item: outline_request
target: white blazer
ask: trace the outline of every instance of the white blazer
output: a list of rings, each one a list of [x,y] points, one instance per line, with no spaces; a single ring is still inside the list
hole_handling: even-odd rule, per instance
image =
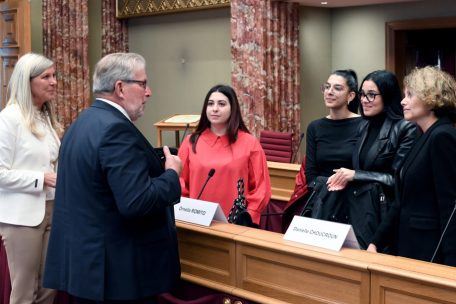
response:
[[[0,222],[10,224],[29,226],[33,227],[39,225],[44,219],[45,210],[46,192],[44,188],[44,173],[52,171],[49,149],[45,139],[40,139],[33,135],[29,129],[25,126],[23,117],[17,105],[9,105],[0,112]]]

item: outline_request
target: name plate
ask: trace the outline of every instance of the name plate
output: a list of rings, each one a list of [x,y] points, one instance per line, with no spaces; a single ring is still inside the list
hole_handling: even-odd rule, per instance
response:
[[[298,216],[294,216],[292,221],[284,236],[284,239],[327,249],[338,251],[343,247],[359,249],[359,245],[351,225],[333,222]]]
[[[210,226],[211,222],[215,220],[227,223],[227,220],[219,204],[217,203],[194,199],[185,197],[181,197],[180,203],[174,205],[175,219],[195,224],[206,226]]]

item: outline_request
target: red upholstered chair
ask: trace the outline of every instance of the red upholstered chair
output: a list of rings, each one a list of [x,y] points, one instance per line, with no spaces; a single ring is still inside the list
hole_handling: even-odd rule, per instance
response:
[[[9,304],[10,295],[11,291],[11,287],[9,271],[7,261],[6,252],[2,241],[0,236],[0,304]]]
[[[266,155],[267,160],[270,161],[280,162],[287,163],[291,163],[293,154],[292,149],[292,132],[280,132],[264,130],[260,132],[260,142],[263,149]]]

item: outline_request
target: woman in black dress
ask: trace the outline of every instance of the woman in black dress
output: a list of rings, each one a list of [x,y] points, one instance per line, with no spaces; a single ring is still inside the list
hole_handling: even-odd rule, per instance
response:
[[[311,122],[307,128],[306,143],[306,151],[305,172],[306,180],[309,185],[319,176],[329,177],[333,173],[333,169],[344,167],[352,168],[352,152],[357,139],[357,131],[359,124],[362,120],[357,113],[359,104],[359,100],[357,94],[357,74],[352,70],[337,70],[330,75],[328,79],[320,88],[324,98],[325,105],[329,110],[329,114],[325,117]]]
[[[295,189],[286,206],[283,221],[283,232],[285,232],[294,215],[301,215],[309,194],[315,184],[317,177],[328,177],[333,173],[333,169],[344,166],[350,168],[352,163],[351,158],[352,152],[357,139],[357,133],[358,127],[362,119],[357,113],[359,105],[359,100],[357,94],[358,85],[356,73],[352,70],[336,70],[330,75],[325,83],[321,85],[321,90],[324,99],[325,105],[329,110],[329,114],[325,117],[311,122],[307,128],[306,141],[306,155],[296,179]]]

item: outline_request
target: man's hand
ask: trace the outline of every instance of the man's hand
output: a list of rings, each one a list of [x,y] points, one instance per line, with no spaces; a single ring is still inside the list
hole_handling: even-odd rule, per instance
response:
[[[164,145],[163,150],[166,159],[165,164],[165,169],[171,169],[175,171],[180,176],[182,169],[182,162],[178,156],[174,155],[172,155],[168,147]]]

